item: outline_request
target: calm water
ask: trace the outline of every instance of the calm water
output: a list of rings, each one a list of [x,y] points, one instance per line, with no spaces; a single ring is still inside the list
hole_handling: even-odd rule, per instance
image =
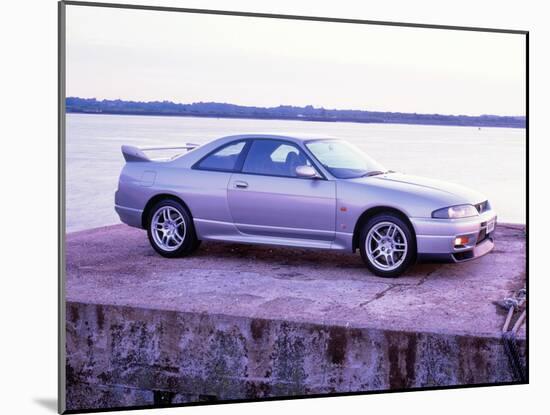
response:
[[[293,121],[134,116],[67,114],[67,232],[120,223],[113,207],[115,190],[119,173],[124,163],[120,148],[122,144],[142,146],[175,145],[187,142],[203,143],[217,137],[232,134],[265,132],[322,134],[344,138],[359,146],[389,169],[406,173],[436,178],[462,184],[485,193],[499,214],[499,221],[525,223],[526,176],[525,153],[525,129],[401,125],[309,122]]]

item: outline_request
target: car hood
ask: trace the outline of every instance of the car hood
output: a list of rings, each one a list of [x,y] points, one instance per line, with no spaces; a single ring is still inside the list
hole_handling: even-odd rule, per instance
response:
[[[422,195],[443,201],[449,205],[462,204],[476,204],[486,200],[486,198],[483,194],[460,185],[455,184],[443,181],[399,173],[385,173],[387,174],[353,179],[366,184],[378,185],[378,186]]]

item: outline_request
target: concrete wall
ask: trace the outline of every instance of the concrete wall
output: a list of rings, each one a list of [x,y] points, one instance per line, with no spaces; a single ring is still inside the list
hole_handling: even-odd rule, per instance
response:
[[[500,338],[378,330],[236,317],[67,302],[67,410],[129,406],[154,405],[214,400],[247,399],[280,396],[314,394],[513,381]]]

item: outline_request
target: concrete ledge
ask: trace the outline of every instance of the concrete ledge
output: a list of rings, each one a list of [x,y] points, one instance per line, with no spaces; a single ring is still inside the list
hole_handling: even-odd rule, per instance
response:
[[[158,405],[202,401],[455,385],[509,382],[513,380],[500,337],[504,314],[492,304],[525,285],[525,238],[521,227],[500,225],[497,231],[497,246],[494,252],[472,263],[441,265],[424,264],[415,266],[407,276],[392,281],[374,277],[364,267],[359,256],[332,252],[209,243],[190,258],[168,260],[157,256],[149,246],[144,232],[119,225],[71,234],[67,238],[67,405],[72,410],[118,406]],[[525,352],[525,329],[520,332],[520,349]]]

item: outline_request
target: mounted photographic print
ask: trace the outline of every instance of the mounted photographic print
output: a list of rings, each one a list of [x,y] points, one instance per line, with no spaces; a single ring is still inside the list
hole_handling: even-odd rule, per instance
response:
[[[349,19],[123,5],[66,1],[59,4],[60,260],[60,341],[59,412],[144,408],[522,383],[528,383],[527,328],[527,165],[528,145],[527,80],[528,32]]]

